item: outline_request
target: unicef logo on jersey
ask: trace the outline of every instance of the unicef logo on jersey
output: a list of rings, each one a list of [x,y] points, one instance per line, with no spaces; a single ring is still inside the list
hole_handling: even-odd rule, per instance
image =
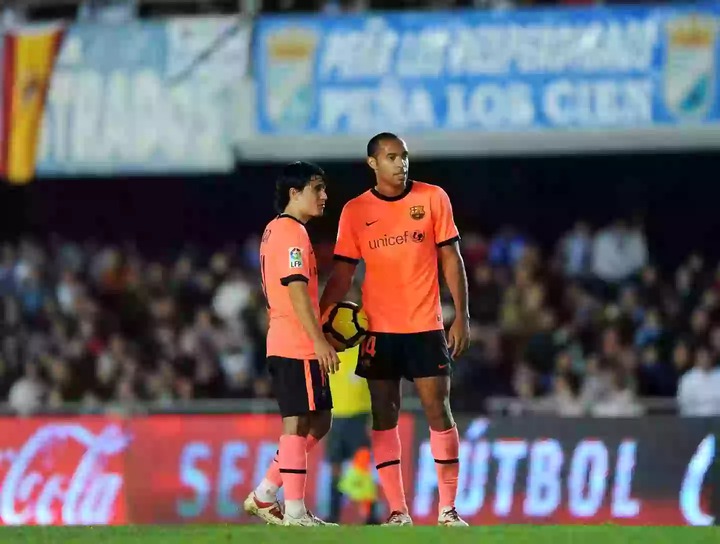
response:
[[[711,15],[691,15],[671,19],[666,24],[666,49],[664,63],[663,99],[668,111],[678,118],[685,120],[703,120],[712,107],[715,99],[716,60],[715,54],[718,20]]]
[[[383,248],[391,248],[404,245],[411,241],[418,244],[424,242],[426,238],[425,232],[421,230],[410,231],[406,230],[402,234],[392,235],[387,235],[374,239],[368,240],[368,245],[371,250]]]

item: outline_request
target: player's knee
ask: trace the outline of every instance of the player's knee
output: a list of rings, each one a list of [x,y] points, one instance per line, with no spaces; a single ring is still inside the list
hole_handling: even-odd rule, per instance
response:
[[[398,425],[399,417],[399,405],[391,404],[380,407],[373,407],[372,416],[373,430],[380,431],[393,429]]]
[[[425,404],[425,413],[428,424],[432,430],[440,432],[445,431],[452,428],[455,423],[450,408],[449,399],[434,399],[430,402]]]
[[[310,434],[311,426],[310,414],[305,415],[286,417],[282,419],[283,429],[283,435],[293,435],[306,437]]]
[[[310,434],[318,440],[320,440],[327,435],[331,428],[332,424],[332,414],[328,411],[324,411],[322,412],[316,412],[311,415]]]

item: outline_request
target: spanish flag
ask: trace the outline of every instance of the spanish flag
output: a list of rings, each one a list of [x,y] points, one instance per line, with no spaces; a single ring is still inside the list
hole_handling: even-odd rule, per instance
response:
[[[35,175],[37,149],[47,94],[55,62],[64,33],[61,27],[42,28],[7,32],[3,37],[2,74],[2,123],[0,135],[0,175],[13,184],[24,184],[29,182]]]

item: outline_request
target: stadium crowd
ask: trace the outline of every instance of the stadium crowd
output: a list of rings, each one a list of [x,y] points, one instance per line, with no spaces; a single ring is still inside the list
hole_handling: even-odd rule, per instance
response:
[[[653,266],[641,226],[618,221],[595,231],[581,221],[550,251],[543,252],[528,236],[507,226],[488,238],[476,233],[464,235],[462,245],[470,282],[472,349],[455,365],[453,400],[456,410],[485,410],[488,396],[508,396],[531,401],[533,410],[564,415],[626,416],[644,412],[638,397],[676,397],[682,413],[720,415],[720,271],[692,253],[676,270],[663,273]],[[143,256],[129,243],[117,248],[57,239],[41,243],[28,239],[0,246],[0,396],[16,412],[25,414],[75,401],[87,409],[132,407],[139,399],[161,405],[201,398],[259,398],[272,396],[264,363],[266,315],[259,285],[256,235],[241,244],[207,254],[189,249],[167,260]],[[321,274],[327,273],[332,257],[332,244],[316,245]],[[454,309],[446,292],[444,312],[448,326]]]

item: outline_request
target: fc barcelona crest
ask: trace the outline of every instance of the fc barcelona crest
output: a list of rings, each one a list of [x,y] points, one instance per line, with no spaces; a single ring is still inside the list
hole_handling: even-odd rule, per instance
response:
[[[691,15],[672,19],[666,25],[666,52],[664,62],[663,98],[667,108],[676,118],[702,120],[713,105],[715,94],[715,55],[718,21],[712,15]]]
[[[425,214],[424,206],[420,205],[418,206],[411,206],[410,209],[410,215],[412,219],[417,220],[424,218]]]

